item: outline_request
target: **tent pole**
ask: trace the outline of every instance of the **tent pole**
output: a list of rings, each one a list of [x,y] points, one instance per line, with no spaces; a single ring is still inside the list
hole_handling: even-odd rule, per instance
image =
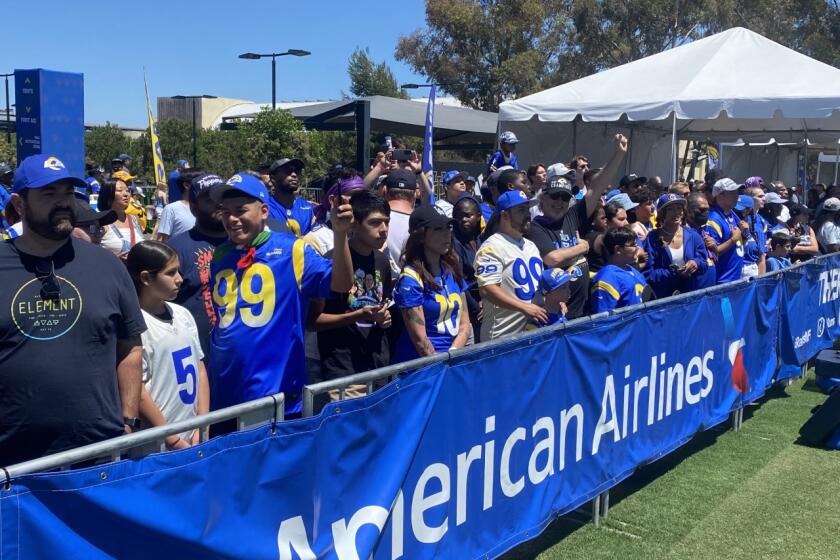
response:
[[[577,145],[577,128],[578,130],[577,121],[577,116],[573,121],[573,140],[572,153],[572,157],[574,157],[578,154]]]
[[[833,184],[837,185],[838,173],[838,162],[840,162],[840,141],[838,141],[837,150],[835,161],[835,168],[834,179]]]
[[[672,124],[672,140],[671,159],[672,163],[671,170],[671,183],[676,182],[676,176],[677,160],[678,156],[677,151],[677,141],[676,126],[677,120],[676,116],[676,112],[674,109],[673,113]]]

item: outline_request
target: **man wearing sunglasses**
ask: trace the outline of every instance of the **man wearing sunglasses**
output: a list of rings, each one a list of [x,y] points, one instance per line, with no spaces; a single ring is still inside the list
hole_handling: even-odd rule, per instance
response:
[[[141,333],[146,329],[129,274],[120,261],[101,248],[71,236],[77,219],[74,187],[85,187],[85,181],[71,175],[57,156],[36,155],[26,158],[16,171],[11,201],[24,223],[23,234],[0,245],[0,274],[5,286],[0,295],[0,395],[0,465],[8,465],[107,439],[137,427],[141,380]]]
[[[586,256],[589,247],[583,237],[600,202],[602,196],[608,189],[628,149],[628,141],[621,133],[614,137],[615,145],[614,153],[609,161],[598,173],[594,175],[583,199],[572,204],[574,193],[573,186],[566,175],[569,170],[565,165],[553,165],[549,167],[547,183],[540,197],[540,209],[543,215],[536,218],[526,237],[535,243],[540,252],[546,268],[565,268],[572,278],[567,317],[573,319],[587,314],[589,293],[589,272]]]

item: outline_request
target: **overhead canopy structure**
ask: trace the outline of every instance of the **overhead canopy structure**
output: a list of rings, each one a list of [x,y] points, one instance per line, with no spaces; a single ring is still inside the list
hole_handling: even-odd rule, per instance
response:
[[[369,161],[369,135],[371,131],[387,132],[397,135],[424,137],[427,104],[415,101],[381,96],[370,96],[360,98],[302,105],[288,109],[295,118],[303,122],[306,127],[313,130],[334,130],[355,131],[357,136],[357,165],[359,169],[366,169]],[[434,118],[434,149],[458,150],[479,149],[491,149],[494,143],[498,117],[496,113],[436,104]],[[222,128],[229,121],[253,118],[257,111],[222,117]]]
[[[805,141],[836,142],[840,136],[840,70],[805,56],[744,28],[733,28],[721,33],[501,105],[499,115],[501,129],[514,131],[522,141],[518,148],[519,159],[525,163],[563,161],[578,153],[585,153],[605,162],[611,150],[609,138],[618,131],[631,135],[631,153],[626,167],[640,173],[671,175],[675,170],[677,140],[682,139],[758,142],[797,143]]]

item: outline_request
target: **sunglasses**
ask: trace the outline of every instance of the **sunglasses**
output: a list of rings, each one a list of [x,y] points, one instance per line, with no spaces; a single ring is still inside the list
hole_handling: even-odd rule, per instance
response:
[[[572,195],[568,193],[562,192],[556,192],[558,193],[553,193],[548,195],[551,200],[559,200],[561,199],[565,201],[570,201],[572,197]]]
[[[42,285],[40,293],[42,300],[56,301],[60,299],[61,295],[60,285],[56,276],[53,262],[45,260],[38,260],[35,265],[36,274]]]

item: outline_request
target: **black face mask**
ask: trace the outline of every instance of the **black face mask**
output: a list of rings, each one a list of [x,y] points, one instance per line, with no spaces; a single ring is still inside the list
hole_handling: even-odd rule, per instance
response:
[[[700,226],[705,225],[708,220],[709,212],[707,211],[700,211],[692,213],[692,220],[696,225]]]

